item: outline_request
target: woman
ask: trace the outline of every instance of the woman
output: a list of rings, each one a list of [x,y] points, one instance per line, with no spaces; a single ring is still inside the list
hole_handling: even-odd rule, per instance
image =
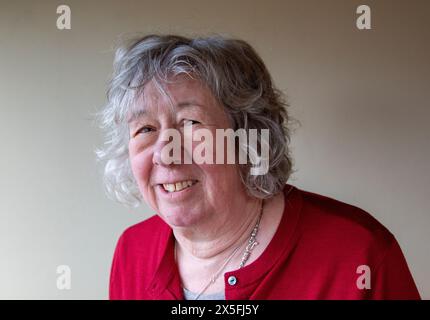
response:
[[[392,234],[367,213],[356,207],[319,195],[303,191],[286,183],[293,169],[288,147],[290,121],[282,95],[274,86],[265,65],[250,45],[240,40],[212,37],[191,39],[170,35],[149,35],[120,47],[116,53],[113,76],[108,91],[108,104],[101,113],[103,126],[108,134],[105,148],[97,153],[105,162],[105,180],[108,191],[124,204],[137,204],[143,199],[157,214],[125,231],[119,239],[112,264],[110,286],[110,299],[395,299],[400,298],[419,299],[419,295],[399,246]],[[251,148],[249,143],[217,136],[219,130],[257,130],[257,148]],[[263,144],[269,145],[268,157],[258,158],[269,162],[264,174],[251,174],[257,163],[250,160],[263,149]],[[234,161],[226,161],[230,142],[236,147]],[[200,147],[210,137],[216,137],[211,149]],[[196,161],[196,149],[207,159],[219,161]],[[246,164],[237,160],[242,150],[246,150]],[[263,139],[263,129],[270,131],[269,139]],[[206,132],[205,139],[196,138],[197,132]],[[172,144],[176,132],[180,141]]]

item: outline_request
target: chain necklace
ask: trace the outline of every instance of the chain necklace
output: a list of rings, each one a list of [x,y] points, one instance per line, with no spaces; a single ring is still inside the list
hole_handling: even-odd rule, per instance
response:
[[[240,263],[239,269],[244,267],[249,258],[254,247],[259,244],[256,239],[258,232],[261,219],[263,213],[264,199],[261,206],[259,217],[252,231]],[[243,245],[241,244],[233,250],[232,254],[230,255],[222,265],[212,276],[210,280],[196,296],[195,299],[196,300],[207,290],[209,286],[213,284],[218,278],[221,273],[235,255],[239,249]],[[174,251],[175,255],[175,262],[177,257],[176,240],[175,245]]]

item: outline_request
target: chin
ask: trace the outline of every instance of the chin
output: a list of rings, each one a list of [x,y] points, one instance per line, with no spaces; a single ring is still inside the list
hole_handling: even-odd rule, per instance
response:
[[[190,214],[190,211],[182,209],[167,209],[160,212],[160,216],[167,224],[173,228],[174,227],[190,227],[194,225],[200,220],[199,217],[194,215]],[[166,214],[162,213],[164,212],[168,214]]]

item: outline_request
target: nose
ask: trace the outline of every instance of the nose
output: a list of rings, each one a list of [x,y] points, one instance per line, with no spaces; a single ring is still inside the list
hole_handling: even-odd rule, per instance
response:
[[[154,165],[166,166],[170,166],[174,164],[181,164],[181,135],[178,130],[170,128],[162,130],[158,138],[153,150],[153,158],[152,160]]]
[[[160,165],[162,164],[161,157],[161,149],[159,148],[154,148],[153,157],[153,159],[152,160],[154,165]]]

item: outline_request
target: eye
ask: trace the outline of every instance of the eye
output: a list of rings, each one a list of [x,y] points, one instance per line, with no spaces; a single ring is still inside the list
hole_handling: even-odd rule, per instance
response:
[[[154,130],[152,127],[146,126],[144,126],[142,127],[136,131],[135,136],[140,135],[138,134],[143,134],[148,133]]]
[[[196,120],[186,119],[184,121],[184,125],[189,125],[200,124],[200,122]]]

